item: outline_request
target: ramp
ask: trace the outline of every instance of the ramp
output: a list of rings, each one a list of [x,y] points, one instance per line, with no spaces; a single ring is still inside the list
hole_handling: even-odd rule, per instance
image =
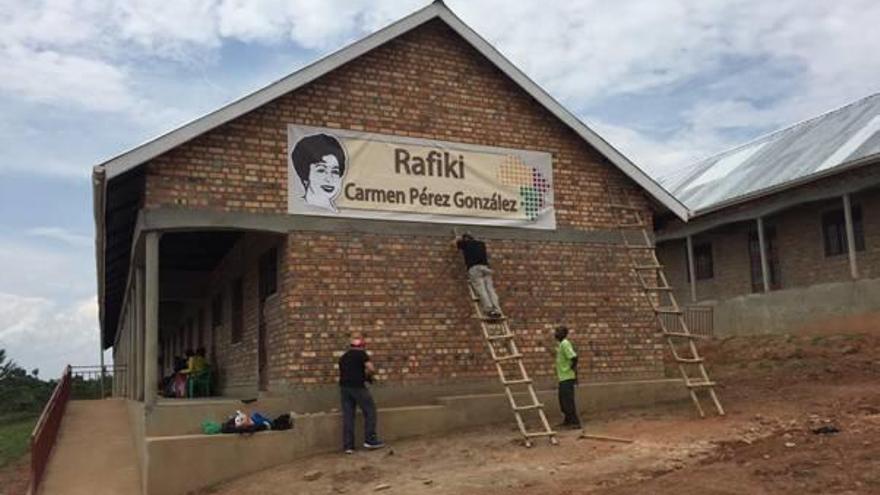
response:
[[[141,495],[141,485],[139,468],[125,401],[111,399],[107,400],[73,401],[69,402],[61,424],[56,445],[53,449],[38,495],[101,495]]]

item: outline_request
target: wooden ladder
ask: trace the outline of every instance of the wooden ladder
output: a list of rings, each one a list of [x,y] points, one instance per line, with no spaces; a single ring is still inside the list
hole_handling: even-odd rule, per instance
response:
[[[699,399],[697,391],[707,391],[715,406],[719,415],[723,416],[725,412],[715,392],[716,383],[710,379],[704,364],[704,360],[699,354],[695,341],[699,336],[691,333],[685,320],[683,311],[678,304],[672,288],[656,255],[655,247],[647,229],[651,226],[644,220],[641,207],[632,204],[629,196],[622,189],[616,193],[610,186],[606,186],[610,206],[614,213],[614,220],[634,274],[650,304],[673,357],[677,364],[686,387],[701,418],[706,416]],[[638,229],[641,234],[635,242],[626,234],[633,229]],[[667,316],[671,316],[677,324],[674,328],[669,328]]]
[[[548,437],[552,445],[557,445],[556,432],[551,429],[544,411],[544,405],[539,401],[532,382],[523,363],[523,357],[518,348],[514,339],[514,335],[509,328],[506,317],[491,318],[483,313],[479,298],[470,283],[467,282],[468,290],[478,319],[481,323],[482,333],[487,345],[491,357],[496,367],[498,374],[526,447],[532,447],[532,438],[541,437]],[[529,432],[521,414],[528,411],[536,412],[542,429],[538,431]],[[513,390],[515,386],[524,387],[532,403],[521,405],[516,403]],[[515,363],[515,372],[519,376],[506,376],[503,363]]]

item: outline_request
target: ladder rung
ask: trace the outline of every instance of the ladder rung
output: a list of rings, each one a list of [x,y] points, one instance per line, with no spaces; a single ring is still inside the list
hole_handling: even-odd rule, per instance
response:
[[[621,209],[624,210],[637,211],[641,211],[644,209],[643,208],[636,206],[628,205],[624,204],[610,203],[608,204],[613,208]]]
[[[690,333],[676,332],[663,332],[662,336],[673,337],[685,338],[698,339],[703,338],[702,336]]]
[[[493,318],[494,317],[484,316],[473,316],[472,318],[492,323],[506,321],[506,317],[502,316]]]
[[[535,403],[537,404],[533,404],[521,406],[515,406],[514,405],[513,410],[518,411],[537,409],[543,408],[543,404],[539,403]]]
[[[671,291],[674,289],[670,286],[643,286],[643,289],[647,291]]]
[[[637,265],[633,268],[636,270],[655,270],[662,269],[664,265],[658,264],[654,264],[650,265]]]
[[[638,228],[643,229],[648,227],[647,223],[642,222],[638,222],[636,223],[618,223],[618,227],[623,228]]]
[[[653,250],[655,246],[651,245],[645,245],[637,244],[639,245],[630,244],[626,244],[627,249],[640,250]]]
[[[508,385],[527,384],[531,384],[532,380],[528,378],[523,378],[525,379],[506,380],[502,380],[503,385],[508,386]]]
[[[514,353],[516,354],[505,355],[507,356],[496,357],[495,360],[497,362],[507,361],[510,360],[519,359],[523,357],[521,353]]]
[[[679,309],[672,307],[657,307],[653,308],[656,313],[663,314],[682,314],[682,313],[681,309]]]
[[[506,334],[496,335],[491,335],[487,337],[487,340],[491,340],[492,341],[497,340],[510,339],[514,338],[514,336],[511,332]]]
[[[679,357],[675,359],[675,360],[680,363],[684,363],[695,364],[701,363],[704,361],[702,357],[694,358],[685,358]]]
[[[686,381],[685,384],[688,388],[701,388],[712,387],[716,386],[716,382],[710,381],[698,381],[694,382]]]
[[[527,437],[535,437],[550,436],[554,436],[557,434],[555,431],[549,430],[551,431],[537,432],[529,432],[525,433],[526,438]]]

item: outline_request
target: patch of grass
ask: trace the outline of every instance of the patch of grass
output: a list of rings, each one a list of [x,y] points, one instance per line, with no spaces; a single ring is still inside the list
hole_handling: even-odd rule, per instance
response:
[[[28,451],[29,445],[29,438],[37,419],[37,415],[24,416],[0,417],[0,468],[4,467],[9,464],[19,459]]]

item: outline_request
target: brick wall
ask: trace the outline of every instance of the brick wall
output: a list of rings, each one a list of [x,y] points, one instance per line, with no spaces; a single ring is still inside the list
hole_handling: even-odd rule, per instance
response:
[[[611,225],[610,211],[604,207],[604,183],[628,184],[623,175],[585,142],[512,82],[440,21],[434,21],[382,46],[303,87],[158,157],[147,165],[145,208],[172,206],[218,210],[283,213],[287,211],[287,124],[294,123],[512,148],[547,151],[553,154],[557,219],[559,226],[592,229]],[[635,199],[642,198],[631,186]]]
[[[220,211],[285,213],[287,205],[287,125],[293,123],[551,152],[553,159],[557,221],[559,228],[585,230],[608,229],[612,223],[604,195],[606,182],[624,186],[650,217],[643,194],[606,160],[439,21],[433,21],[295,91],[160,156],[147,165],[145,208],[206,209]],[[313,232],[289,232],[283,252],[280,329],[269,332],[270,390],[332,383],[336,380],[335,362],[351,331],[365,332],[384,380],[400,383],[481,379],[495,377],[466,296],[462,261],[445,237]],[[631,276],[622,251],[606,245],[541,241],[492,241],[490,246],[498,290],[532,371],[537,375],[552,374],[552,359],[542,346],[551,325],[563,322],[573,327],[575,342],[587,358],[590,342],[597,351],[595,360],[587,359],[581,367],[595,377],[659,376],[662,372],[660,344],[653,339],[653,316]],[[227,384],[254,383],[255,330],[249,327],[240,346],[217,346]],[[255,293],[251,275],[245,273],[246,292]]]
[[[836,199],[807,203],[764,218],[766,227],[775,226],[782,288],[804,287],[816,284],[851,280],[848,256],[844,254],[826,257],[824,251],[822,224],[822,212],[842,208],[842,199]],[[722,299],[752,293],[748,248],[748,233],[756,229],[755,222],[751,221],[721,227],[694,236],[694,245],[707,240],[712,243],[715,274],[712,280],[697,280],[697,300]],[[857,256],[860,278],[874,278],[880,275],[880,197],[874,190],[850,196],[853,205],[860,205],[862,210],[866,250],[857,252]],[[680,239],[661,243],[657,250],[659,259],[667,268],[667,276],[681,302],[690,302],[690,290],[686,277],[686,260],[685,241]]]
[[[477,321],[472,319],[461,256],[449,243],[449,239],[370,235],[291,233],[289,239],[286,305],[289,309],[289,332],[273,337],[272,351],[291,356],[272,369],[272,380],[285,385],[333,382],[335,358],[345,349],[349,332],[362,332],[368,340],[383,381],[442,381],[493,376],[495,368],[487,356]],[[614,248],[545,242],[495,241],[489,243],[491,263],[495,270],[496,288],[529,367],[537,377],[553,373],[545,348],[551,325],[566,323],[574,327],[574,338],[585,357],[585,373],[593,369],[591,378],[618,376],[655,376],[662,365],[653,335],[653,321],[647,303],[630,277],[622,276],[620,268],[625,256]],[[591,360],[588,348],[591,341],[600,355]]]

